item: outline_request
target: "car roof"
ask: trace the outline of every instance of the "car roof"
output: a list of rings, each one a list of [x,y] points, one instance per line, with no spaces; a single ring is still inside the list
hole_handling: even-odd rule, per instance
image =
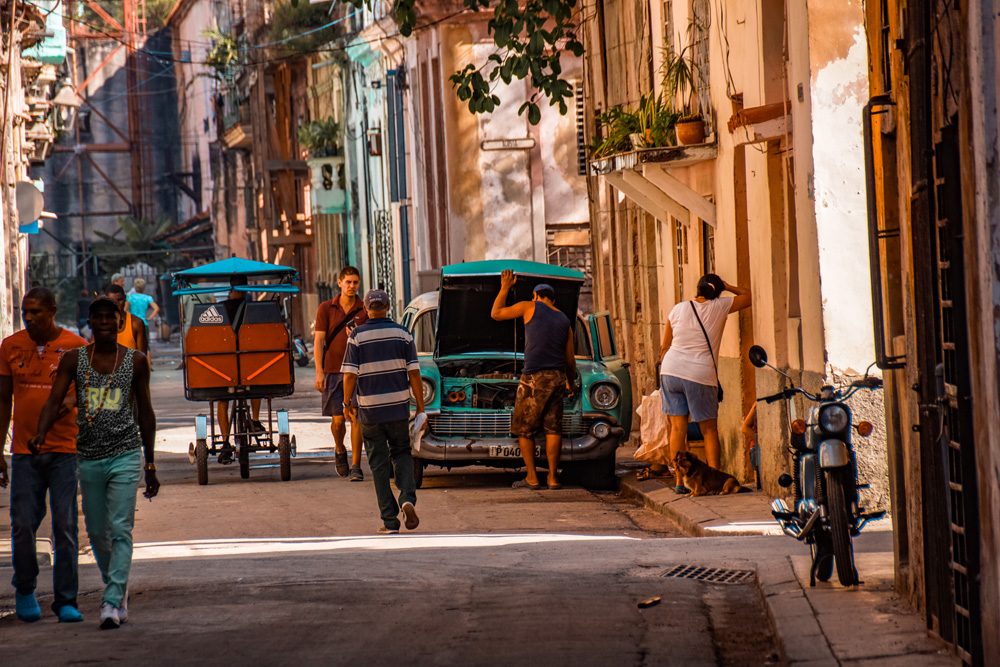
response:
[[[437,308],[439,301],[439,292],[437,291],[423,293],[417,296],[412,299],[407,306],[407,310],[411,308],[418,311],[422,311],[431,308]]]
[[[499,275],[504,270],[512,270],[515,274],[550,277],[583,282],[584,274],[578,271],[555,265],[521,260],[489,260],[449,265],[442,268],[442,277],[459,276]]]

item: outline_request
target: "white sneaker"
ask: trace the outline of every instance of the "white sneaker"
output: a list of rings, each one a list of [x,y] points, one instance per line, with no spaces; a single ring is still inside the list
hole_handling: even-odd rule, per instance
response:
[[[118,608],[108,602],[103,602],[100,608],[100,625],[101,629],[116,629],[120,627],[120,621]]]
[[[128,620],[128,607],[129,597],[128,590],[126,589],[120,605],[117,609],[118,609],[118,615],[120,624],[125,624]]]
[[[407,530],[413,530],[417,528],[419,524],[419,520],[413,504],[409,502],[404,502],[401,507],[401,509],[405,517],[404,524]]]
[[[376,532],[381,535],[398,534],[400,530],[396,529],[389,528],[383,525],[384,526],[379,527]]]

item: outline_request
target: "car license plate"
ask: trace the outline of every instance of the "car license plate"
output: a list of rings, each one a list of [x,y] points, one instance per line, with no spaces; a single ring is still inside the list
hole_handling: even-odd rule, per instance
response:
[[[489,456],[492,458],[522,458],[521,448],[518,446],[504,446],[494,445],[489,447]],[[535,451],[536,456],[540,456],[540,450],[536,446]]]

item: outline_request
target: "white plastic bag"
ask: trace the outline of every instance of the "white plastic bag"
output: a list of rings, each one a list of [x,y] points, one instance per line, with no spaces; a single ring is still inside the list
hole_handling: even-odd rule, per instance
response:
[[[640,433],[641,445],[633,456],[637,460],[665,466],[670,464],[669,433],[669,423],[667,417],[663,414],[661,406],[660,390],[658,389],[644,397],[636,411],[640,419]]]

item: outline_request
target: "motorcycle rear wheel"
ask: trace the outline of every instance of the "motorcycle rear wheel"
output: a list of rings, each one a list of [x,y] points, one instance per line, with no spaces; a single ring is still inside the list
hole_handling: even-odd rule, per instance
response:
[[[854,561],[853,548],[848,519],[848,511],[846,499],[846,485],[844,477],[847,471],[843,469],[830,469],[825,472],[826,480],[826,491],[830,532],[830,538],[839,581],[844,587],[858,584],[858,579]]]

